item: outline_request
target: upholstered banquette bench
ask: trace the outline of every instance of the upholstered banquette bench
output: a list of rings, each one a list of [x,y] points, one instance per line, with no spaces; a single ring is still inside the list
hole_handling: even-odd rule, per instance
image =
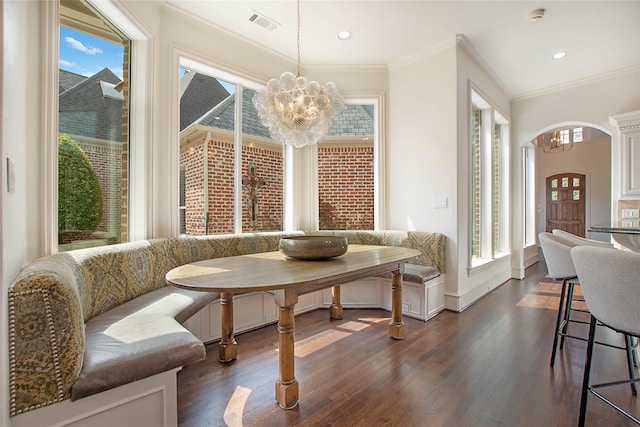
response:
[[[175,385],[175,374],[182,366],[205,359],[205,345],[181,324],[220,296],[216,293],[194,292],[166,286],[165,274],[176,266],[205,259],[278,250],[279,238],[305,232],[264,232],[264,233],[156,239],[65,252],[38,259],[23,268],[9,290],[9,347],[10,413],[13,425],[55,424],[62,425],[79,421],[108,425],[123,418],[133,423],[137,415],[145,425],[173,425],[177,423]],[[351,244],[403,246],[421,250],[423,255],[406,268],[405,281],[424,281],[443,273],[445,236],[439,233],[390,231],[336,231],[311,234],[344,234]],[[157,420],[150,416],[154,411],[159,413]]]

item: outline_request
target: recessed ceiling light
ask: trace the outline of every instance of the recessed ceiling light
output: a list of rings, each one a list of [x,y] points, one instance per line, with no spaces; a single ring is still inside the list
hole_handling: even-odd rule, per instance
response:
[[[557,60],[565,58],[567,54],[567,52],[561,51],[563,52],[558,52],[553,55],[552,58],[552,59]]]
[[[349,31],[343,31],[338,33],[338,39],[344,41],[348,40],[352,37],[352,33]]]

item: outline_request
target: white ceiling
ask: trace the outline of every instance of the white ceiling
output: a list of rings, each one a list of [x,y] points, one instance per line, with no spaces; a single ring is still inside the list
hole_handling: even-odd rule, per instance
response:
[[[640,0],[620,1],[446,1],[359,1],[353,0],[331,1],[302,0],[300,5],[301,23],[301,65],[394,65],[442,47],[451,45],[457,34],[463,34],[508,92],[514,97],[529,95],[561,87],[577,80],[607,77],[612,73],[627,72],[640,67]],[[217,1],[163,0],[170,6],[191,14],[275,53],[296,60],[296,1]],[[247,20],[255,11],[281,24],[271,32]],[[529,13],[538,8],[545,8],[544,18],[536,22],[529,20]],[[337,33],[343,30],[353,31],[353,38],[345,43],[337,39]],[[552,60],[551,55],[562,50],[567,52],[567,57],[559,61]]]

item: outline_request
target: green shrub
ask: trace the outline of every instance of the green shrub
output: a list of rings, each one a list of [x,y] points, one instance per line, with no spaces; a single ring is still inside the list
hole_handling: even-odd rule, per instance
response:
[[[59,135],[58,148],[58,227],[59,233],[95,231],[102,218],[102,192],[97,176],[87,156],[74,139],[65,134]]]

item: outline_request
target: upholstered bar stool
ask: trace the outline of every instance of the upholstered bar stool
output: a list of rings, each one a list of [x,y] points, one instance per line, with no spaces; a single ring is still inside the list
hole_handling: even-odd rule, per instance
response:
[[[639,425],[640,419],[602,395],[598,390],[605,387],[627,384],[635,385],[640,379],[635,378],[633,365],[628,358],[629,375],[631,379],[597,384],[590,384],[590,378],[596,329],[598,322],[624,335],[627,351],[631,346],[631,337],[640,337],[640,270],[640,254],[597,247],[577,246],[570,251],[587,306],[592,315],[590,323],[582,389],[579,424],[581,427],[585,425],[588,396],[590,392]]]
[[[611,246],[600,242],[590,245],[588,239],[578,240],[572,240],[547,232],[541,232],[539,236],[539,240],[549,273],[554,280],[562,281],[562,286],[556,324],[554,332],[554,338],[550,366],[553,368],[558,347],[563,348],[564,338],[569,338],[587,341],[586,337],[569,334],[568,327],[570,323],[577,323],[590,324],[586,321],[571,319],[572,304],[575,285],[579,283],[571,255],[571,248],[579,246],[599,247],[603,249],[614,250]],[[604,342],[597,342],[600,344],[620,349],[626,350],[629,363],[633,363],[633,357],[631,349]],[[635,395],[635,385],[631,388]]]
[[[565,307],[565,299],[569,294],[573,295],[573,291],[574,287],[577,282],[577,275],[571,258],[570,249],[575,245],[560,237],[547,232],[543,232],[539,234],[539,241],[549,274],[555,280],[562,281],[562,285],[558,310],[557,319],[554,331],[554,338],[550,363],[552,367],[554,366],[559,337],[564,337],[566,333],[565,323],[568,323],[567,318],[570,320],[571,299],[567,299],[567,303]],[[565,310],[567,315],[565,318]]]
[[[571,242],[575,243],[575,245],[583,245],[610,248],[614,247],[612,243],[605,242],[591,239],[584,238],[562,230],[558,229],[553,229],[552,234],[556,235],[562,238]]]
[[[583,301],[583,298],[574,296],[574,286],[569,285],[567,298],[565,299],[564,322],[563,334],[560,339],[560,349],[563,350],[564,340],[566,335],[569,322],[588,324],[588,322],[577,320],[571,320],[571,312],[574,311],[578,312],[589,313],[588,310],[578,309],[572,307],[572,303],[575,301]],[[571,243],[572,246],[578,246],[582,245],[609,248],[614,248],[612,243],[589,239],[575,235],[566,231],[558,229],[553,229],[551,233]]]

